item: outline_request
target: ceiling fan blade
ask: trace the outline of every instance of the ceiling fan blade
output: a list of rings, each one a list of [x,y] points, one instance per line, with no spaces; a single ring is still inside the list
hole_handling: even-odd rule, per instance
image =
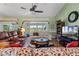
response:
[[[32,6],[34,7],[30,8],[30,11],[34,11],[35,10],[37,6],[35,5]]]
[[[19,8],[24,9],[25,9],[27,8],[21,7]]]
[[[35,11],[33,12],[43,13],[43,11]]]

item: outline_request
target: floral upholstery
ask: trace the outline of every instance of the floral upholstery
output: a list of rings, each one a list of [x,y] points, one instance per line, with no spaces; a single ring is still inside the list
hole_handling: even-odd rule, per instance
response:
[[[72,48],[63,48],[57,47],[59,48],[43,48],[37,49],[33,49],[33,54],[32,52],[33,56],[79,56],[79,48],[78,47]]]
[[[79,56],[79,48],[78,47],[74,48],[70,48],[58,47],[59,48],[53,47],[49,47],[51,48],[1,48],[0,51],[0,56]]]
[[[79,48],[77,47],[73,48],[66,48],[67,57],[68,56],[79,56]]]
[[[33,56],[65,56],[66,54],[66,49],[64,48],[41,48],[37,49],[33,49],[33,50],[32,53],[33,51]]]
[[[31,54],[30,49],[28,48],[3,48],[1,49],[0,50],[0,56],[30,56]]]
[[[10,56],[14,55],[14,49],[12,48],[3,48],[1,49],[0,50],[0,56]]]
[[[16,56],[31,56],[31,48],[21,48],[17,51]]]

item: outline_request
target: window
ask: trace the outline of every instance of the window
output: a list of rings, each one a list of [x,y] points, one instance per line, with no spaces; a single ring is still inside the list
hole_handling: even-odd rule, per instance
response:
[[[38,28],[43,28],[43,26],[42,25],[38,25]]]
[[[30,25],[30,28],[36,28],[36,25]]]
[[[48,29],[48,22],[28,22],[23,26],[26,28],[26,32],[27,30],[32,31],[47,31]]]
[[[9,25],[3,25],[3,31],[9,31]]]
[[[0,23],[0,31],[12,31],[17,30],[18,26],[18,25],[10,23]]]

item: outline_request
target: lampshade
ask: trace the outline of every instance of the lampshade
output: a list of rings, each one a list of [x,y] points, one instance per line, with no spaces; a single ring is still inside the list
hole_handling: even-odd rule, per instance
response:
[[[23,28],[20,29],[22,30],[20,31],[25,32],[25,29]]]

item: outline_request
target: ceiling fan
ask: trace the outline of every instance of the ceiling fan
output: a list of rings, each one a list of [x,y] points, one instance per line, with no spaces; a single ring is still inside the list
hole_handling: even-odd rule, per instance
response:
[[[38,13],[42,13],[44,12],[40,10],[36,10],[37,6],[35,3],[34,6],[32,2],[32,6],[29,11]],[[22,7],[20,8],[26,10],[26,8],[24,7]]]

